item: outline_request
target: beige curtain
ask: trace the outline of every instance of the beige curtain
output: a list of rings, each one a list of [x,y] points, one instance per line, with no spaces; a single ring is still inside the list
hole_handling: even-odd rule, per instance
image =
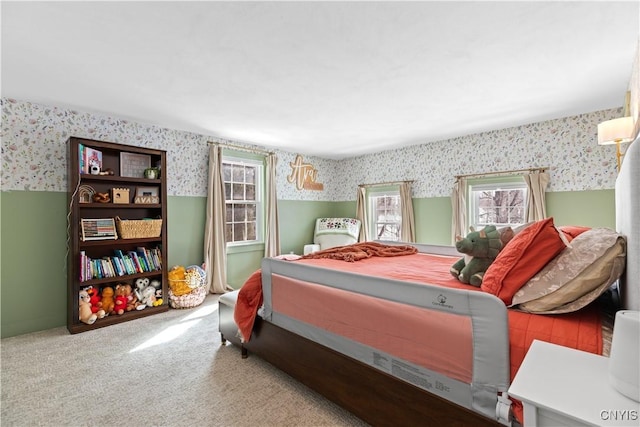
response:
[[[362,242],[369,241],[369,229],[366,208],[366,187],[360,185],[357,190],[356,211],[356,218],[361,221],[361,228],[359,237],[359,241]]]
[[[280,248],[277,201],[276,176],[277,157],[273,152],[266,156],[266,222],[265,245],[265,257],[272,257],[280,254]]]
[[[404,242],[415,242],[415,226],[414,213],[411,193],[412,189],[410,182],[404,182],[399,185],[401,212],[402,217],[400,239]]]
[[[457,179],[454,185],[451,199],[452,205],[452,244],[454,244],[456,240],[456,236],[465,236],[467,228],[466,194],[466,179],[462,177]]]
[[[225,226],[226,217],[225,194],[224,185],[222,177],[222,147],[212,144],[209,151],[209,172],[205,230],[204,253],[207,276],[206,289],[212,293],[223,293],[231,289],[227,284]]]
[[[548,173],[537,171],[530,172],[532,173],[522,175],[528,188],[528,192],[527,209],[525,218],[525,222],[538,221],[546,218],[546,189],[550,181],[550,177]]]

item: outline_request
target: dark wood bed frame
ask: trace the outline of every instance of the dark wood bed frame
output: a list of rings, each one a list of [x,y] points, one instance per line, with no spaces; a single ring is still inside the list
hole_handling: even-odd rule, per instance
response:
[[[243,354],[255,354],[289,375],[370,424],[376,426],[498,426],[502,425],[466,408],[462,407],[362,363],[265,321],[258,316],[249,343],[241,344],[236,340],[230,339],[235,344],[241,346]]]

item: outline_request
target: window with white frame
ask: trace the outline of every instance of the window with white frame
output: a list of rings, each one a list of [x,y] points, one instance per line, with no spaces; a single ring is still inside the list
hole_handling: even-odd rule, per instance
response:
[[[497,181],[470,183],[468,187],[469,211],[470,209],[469,223],[478,229],[482,228],[487,225],[494,225],[498,227],[522,225],[525,221],[527,196],[527,187],[522,177],[514,177],[510,178],[502,178]]]
[[[370,221],[369,222],[371,228],[370,233],[371,238],[375,240],[400,241],[400,237],[402,217],[400,203],[400,194],[396,189],[391,191],[372,191],[368,193],[368,204]]]
[[[226,209],[226,215],[225,236],[227,245],[233,245],[263,242],[262,228],[263,210],[262,196],[263,192],[262,183],[263,165],[261,161],[223,156],[223,179],[225,191]]]

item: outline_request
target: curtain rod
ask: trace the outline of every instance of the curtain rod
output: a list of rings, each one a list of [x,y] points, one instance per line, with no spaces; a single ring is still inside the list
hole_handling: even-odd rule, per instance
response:
[[[221,146],[224,148],[234,149],[262,154],[268,155],[273,154],[273,152],[257,148],[253,148],[234,144],[218,142],[211,141],[207,141],[209,145],[213,144],[214,145]]]
[[[454,175],[455,179],[470,177],[480,176],[495,175],[509,173],[529,171],[530,172],[535,171],[539,171],[543,172],[546,170],[550,169],[550,167],[537,167],[533,168],[517,169],[509,170],[492,172],[480,173],[461,175]]]
[[[412,183],[415,181],[413,180],[405,180],[403,181],[398,181],[386,182],[370,184],[359,184],[359,187],[370,187],[377,186],[392,185],[406,183]]]

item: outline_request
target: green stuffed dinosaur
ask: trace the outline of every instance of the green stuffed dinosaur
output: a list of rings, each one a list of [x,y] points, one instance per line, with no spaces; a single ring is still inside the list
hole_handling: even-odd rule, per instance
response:
[[[485,272],[491,264],[503,247],[500,233],[495,226],[490,225],[479,231],[475,231],[473,227],[470,227],[471,232],[464,238],[457,236],[455,245],[457,250],[465,255],[452,266],[450,270],[451,274],[463,283],[479,287],[482,282],[482,278]]]

